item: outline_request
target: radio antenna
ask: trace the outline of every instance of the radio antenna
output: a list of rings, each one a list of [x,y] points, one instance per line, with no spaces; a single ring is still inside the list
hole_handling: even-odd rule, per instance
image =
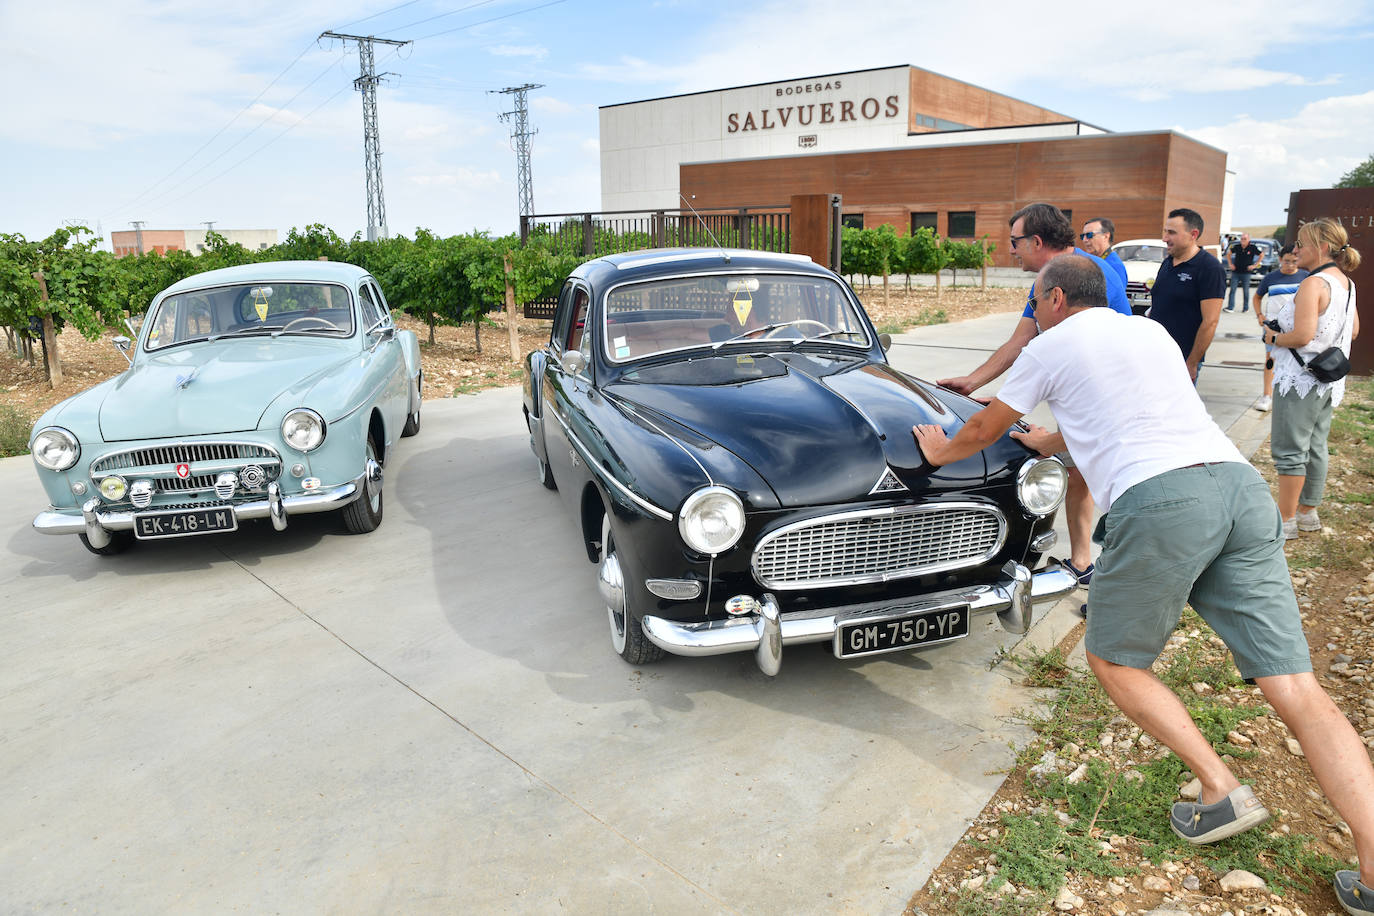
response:
[[[720,251],[723,259],[728,265],[730,258],[725,248],[721,245],[699,213],[694,209],[686,197],[680,191],[679,196],[687,207],[696,218],[708,236]]]

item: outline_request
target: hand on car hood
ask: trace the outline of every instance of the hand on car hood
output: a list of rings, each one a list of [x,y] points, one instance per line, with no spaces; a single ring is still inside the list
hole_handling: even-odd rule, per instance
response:
[[[939,424],[952,436],[963,421],[926,389],[887,366],[847,360],[830,360],[800,353],[767,358],[783,365],[781,370],[727,384],[695,385],[655,382],[653,372],[643,372],[634,383],[613,385],[613,395],[665,416],[728,449],[765,478],[784,508],[839,503],[866,498],[890,468],[909,490],[937,490],[983,482],[986,468],[981,453],[957,464],[934,470],[925,464],[910,430],[914,424]]]
[[[239,432],[257,429],[265,408],[288,387],[307,387],[319,372],[349,357],[334,342],[262,337],[250,339],[224,340],[185,345],[143,358],[105,390],[99,413],[102,439],[110,441]]]

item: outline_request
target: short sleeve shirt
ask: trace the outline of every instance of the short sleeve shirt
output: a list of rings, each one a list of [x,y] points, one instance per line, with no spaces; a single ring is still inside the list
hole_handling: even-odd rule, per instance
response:
[[[1133,314],[1126,295],[1124,279],[1108,266],[1108,262],[1084,250],[1075,248],[1074,253],[1091,259],[1097,263],[1106,280],[1108,304],[1113,310],[1126,315]],[[1034,285],[1027,295],[1027,301],[1022,317],[1034,319],[1034,311],[1029,301],[1034,293]],[[1122,270],[1124,274],[1124,264]]]
[[[1152,304],[1148,317],[1162,325],[1179,347],[1185,359],[1191,352],[1202,322],[1200,305],[1203,300],[1223,298],[1226,286],[1225,275],[1217,258],[1205,250],[1199,249],[1192,259],[1175,266],[1172,258],[1166,254],[1151,290]]]
[[[1238,242],[1231,245],[1229,250],[1234,267],[1237,272],[1246,273],[1262,259],[1263,255],[1258,246],[1252,243],[1243,246]]]
[[[1308,276],[1309,272],[1304,269],[1299,269],[1291,274],[1285,274],[1280,270],[1273,270],[1265,276],[1260,283],[1256,293],[1261,299],[1276,285],[1286,286],[1291,285],[1295,286]]]
[[[1120,257],[1113,251],[1109,250],[1102,259],[1118,273],[1124,285],[1128,282],[1128,276],[1127,271]]]

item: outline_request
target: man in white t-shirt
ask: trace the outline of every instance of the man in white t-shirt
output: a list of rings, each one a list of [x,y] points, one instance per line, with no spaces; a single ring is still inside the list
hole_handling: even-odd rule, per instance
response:
[[[1113,700],[1136,724],[1173,750],[1202,782],[1198,803],[1176,802],[1169,815],[1173,830],[1190,843],[1210,843],[1256,826],[1270,816],[1249,787],[1241,784],[1194,724],[1181,700],[1150,671],[1188,601],[1230,647],[1242,677],[1253,678],[1301,744],[1321,786],[1352,830],[1363,867],[1362,885],[1374,888],[1374,772],[1361,739],[1314,678],[1284,555],[1280,518],[1268,486],[1206,413],[1177,344],[1157,322],[1108,310],[1101,270],[1082,256],[1066,255],[1053,259],[1038,275],[1032,301],[1040,334],[1024,346],[996,399],[966,422],[951,441],[941,426],[921,425],[912,430],[928,463],[939,467],[984,449],[1041,401],[1049,403],[1060,429],[1055,434],[1037,426],[1012,435],[1044,455],[1069,447],[1098,505],[1106,511],[1093,536],[1103,546],[1092,583],[1085,645],[1090,666]]]

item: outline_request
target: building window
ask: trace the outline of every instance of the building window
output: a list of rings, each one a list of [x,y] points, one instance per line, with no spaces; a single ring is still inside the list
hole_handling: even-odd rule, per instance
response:
[[[937,213],[933,211],[925,212],[912,212],[910,216],[911,223],[910,227],[911,233],[913,236],[918,228],[928,228],[933,232],[938,231],[937,226]]]
[[[862,213],[848,213],[842,215],[841,221],[843,227],[858,229],[864,228],[864,217]]]
[[[975,211],[950,211],[948,215],[948,236],[952,238],[971,238],[975,236]]]

